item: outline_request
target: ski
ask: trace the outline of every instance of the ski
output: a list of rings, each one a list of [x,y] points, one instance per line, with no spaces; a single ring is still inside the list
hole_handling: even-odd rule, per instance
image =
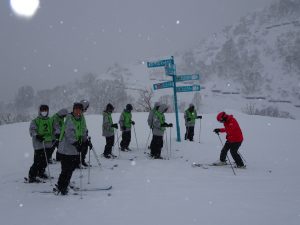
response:
[[[29,182],[29,179],[26,177],[24,177],[24,183],[46,183],[46,181],[41,179],[37,179],[37,177],[35,182]]]
[[[129,158],[130,161],[133,161],[138,157],[136,156]]]
[[[52,191],[48,190],[36,191],[32,191],[32,193],[36,193],[47,194],[53,194],[58,196],[59,195],[60,195],[58,191],[57,191],[54,187]],[[67,192],[69,193],[65,195],[79,195],[80,193],[74,191],[72,192]]]
[[[199,163],[193,162],[192,165],[192,167],[201,167],[207,169],[209,167],[219,167],[230,166],[230,164],[221,164],[221,165],[217,163],[209,163],[211,164],[207,163]]]
[[[192,167],[200,167],[204,169],[208,169],[209,165],[210,164],[197,163],[193,162],[195,163],[192,163]]]
[[[71,189],[76,192],[82,191],[86,192],[91,191],[104,191],[112,189],[112,185],[108,185],[108,186],[99,187],[91,188],[83,188],[81,191],[79,187],[74,186],[70,186]]]

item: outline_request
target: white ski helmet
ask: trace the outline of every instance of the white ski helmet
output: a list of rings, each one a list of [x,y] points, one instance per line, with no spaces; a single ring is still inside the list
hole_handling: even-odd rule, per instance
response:
[[[87,111],[87,110],[89,106],[89,101],[87,100],[81,100],[80,102],[83,106],[83,111]]]

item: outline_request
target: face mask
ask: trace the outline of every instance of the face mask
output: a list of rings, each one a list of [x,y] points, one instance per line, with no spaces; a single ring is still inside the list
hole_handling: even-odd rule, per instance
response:
[[[42,117],[46,117],[48,114],[48,112],[46,111],[42,111],[41,113]]]

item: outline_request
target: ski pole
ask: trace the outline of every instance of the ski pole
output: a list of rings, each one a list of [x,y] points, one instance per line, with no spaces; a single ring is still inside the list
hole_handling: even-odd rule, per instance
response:
[[[81,162],[82,158],[81,156],[81,152],[79,152],[79,156],[80,160],[79,164],[80,170],[80,199],[83,199],[82,190],[83,186],[82,181],[83,177],[82,166]]]
[[[235,175],[236,175],[235,171],[231,162],[228,156],[228,154],[226,154],[226,156],[228,160],[234,174]],[[224,146],[222,141],[218,133],[217,134],[222,145],[223,146]]]
[[[42,143],[43,143],[43,147],[46,163],[48,172],[50,183],[50,184],[53,188],[52,182],[50,170],[47,156],[45,146],[44,140]]]
[[[200,123],[199,136],[199,142],[200,144],[201,136],[201,120],[200,118]]]
[[[165,147],[167,155],[168,158],[168,150],[169,152],[168,147],[168,140],[167,131],[166,129],[165,136],[165,143],[166,143]]]
[[[241,157],[244,162],[247,163],[247,162],[239,151],[238,152],[238,153]]]
[[[119,138],[120,138],[122,134],[122,132],[119,137],[118,135],[118,130],[117,133],[117,145],[119,156],[120,159],[120,147]]]
[[[133,125],[134,130],[133,128],[135,136],[136,141],[137,149],[138,151],[139,149],[137,139],[137,137],[135,129],[135,125]]]
[[[170,159],[172,155],[171,154],[171,150],[172,136],[172,127],[170,127],[170,154],[169,159]]]
[[[147,139],[145,148],[144,153],[146,153],[148,146],[149,139],[151,134],[151,128],[149,131],[148,138]]]
[[[102,168],[102,166],[98,157],[94,148],[93,146],[91,149],[93,153],[98,165],[101,170]]]
[[[90,166],[91,168],[90,159],[90,153],[91,149],[89,146],[89,157],[88,166],[89,164],[88,173],[88,184],[90,184]]]
[[[112,152],[114,152],[115,145],[118,144],[118,150],[119,148],[119,139],[121,135],[121,133],[119,137],[118,132],[117,130],[117,133],[114,129],[114,138],[116,135],[117,139],[116,141],[115,141],[113,145]],[[120,149],[119,151],[119,157],[120,155]]]

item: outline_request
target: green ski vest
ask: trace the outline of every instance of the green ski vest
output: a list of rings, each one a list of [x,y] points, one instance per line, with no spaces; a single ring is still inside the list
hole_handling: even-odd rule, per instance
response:
[[[195,111],[191,112],[188,110],[186,110],[187,118],[190,118],[190,122],[195,123],[196,117],[196,112]]]
[[[111,126],[113,123],[113,122],[112,118],[111,113],[105,112],[104,111],[103,116],[107,116],[109,123]],[[114,132],[114,128],[113,127],[109,126],[108,131],[109,132]]]
[[[37,127],[37,134],[43,136],[45,140],[45,142],[51,142],[53,139],[53,128],[52,119],[48,117],[47,118],[43,118],[37,117],[39,118],[34,119],[34,121]]]
[[[72,115],[68,117],[67,118],[64,124],[63,124],[59,140],[62,141],[63,138],[65,133],[66,125],[70,119],[75,127],[75,136],[77,142],[82,143],[83,135],[84,137],[84,132],[86,129],[86,123],[84,118],[83,115],[78,119],[77,119]]]
[[[59,116],[56,114],[55,114],[52,116],[53,124],[56,122],[58,123],[60,128],[62,128],[64,122],[64,118]]]
[[[157,117],[159,118],[160,124],[161,125],[165,123],[165,118],[164,114],[160,112],[157,110],[154,112]],[[164,127],[159,128],[164,131],[166,128]]]
[[[123,113],[124,121],[124,126],[127,128],[131,128],[132,114],[129,112],[124,111]]]

